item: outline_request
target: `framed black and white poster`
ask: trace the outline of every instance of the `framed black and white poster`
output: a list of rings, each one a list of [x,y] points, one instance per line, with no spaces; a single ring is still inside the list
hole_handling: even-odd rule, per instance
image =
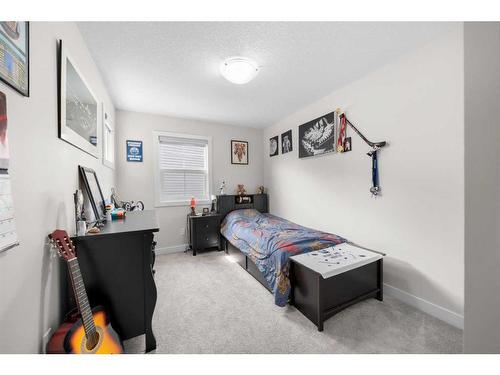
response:
[[[0,79],[8,85],[23,95],[29,97],[29,22],[7,21],[0,21]]]
[[[335,122],[336,115],[335,111],[317,118],[304,124],[299,126],[299,158],[303,158],[334,152],[336,151],[335,144],[336,125]]]
[[[246,141],[231,140],[231,164],[248,165],[248,142]]]
[[[279,136],[275,136],[271,138],[270,139],[270,157],[275,156],[279,154]]]
[[[292,151],[292,131],[291,129],[286,132],[281,134],[281,144],[282,154],[284,154]]]
[[[75,60],[66,46],[60,40],[60,50],[59,93],[60,98],[59,103],[59,137],[67,142],[97,158],[99,157],[98,142],[98,134],[101,134],[100,130],[101,116],[101,106],[81,71],[79,69]]]

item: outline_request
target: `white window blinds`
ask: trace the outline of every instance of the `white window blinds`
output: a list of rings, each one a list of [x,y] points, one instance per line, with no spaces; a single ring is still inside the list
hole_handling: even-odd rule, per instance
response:
[[[182,202],[189,201],[191,197],[195,197],[197,201],[209,200],[208,142],[206,139],[194,139],[171,136],[159,136],[159,163],[160,201],[165,203]]]

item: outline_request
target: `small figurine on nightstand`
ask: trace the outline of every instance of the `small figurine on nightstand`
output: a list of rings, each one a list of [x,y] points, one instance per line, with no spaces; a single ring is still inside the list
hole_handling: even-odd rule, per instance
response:
[[[194,197],[192,197],[190,202],[191,214],[195,216],[196,214],[195,207],[196,209],[196,201]]]
[[[220,195],[225,195],[225,193],[226,185],[225,180],[223,180],[219,190],[220,190]]]
[[[264,186],[259,186],[257,190],[258,195],[259,194],[263,194],[265,193],[265,189]]]
[[[237,187],[237,195],[244,196],[246,193],[246,191],[243,184],[238,184]]]

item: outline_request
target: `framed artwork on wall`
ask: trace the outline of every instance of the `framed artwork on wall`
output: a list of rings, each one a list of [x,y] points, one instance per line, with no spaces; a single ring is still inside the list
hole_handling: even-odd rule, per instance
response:
[[[2,81],[23,95],[29,98],[29,22],[7,21],[0,21],[0,80]]]
[[[284,154],[292,151],[292,131],[291,129],[286,132],[281,134],[281,142],[282,154]]]
[[[127,140],[126,142],[127,162],[143,162],[143,145],[142,141],[134,140]]]
[[[271,138],[270,139],[270,144],[269,142],[270,149],[270,153],[269,153],[271,157],[279,154],[279,136],[275,136]]]
[[[248,165],[248,141],[231,140],[231,164]]]
[[[335,123],[336,113],[335,111],[317,118],[299,126],[299,158],[304,158],[329,153],[336,151],[335,142],[336,127]]]
[[[102,107],[78,67],[70,52],[61,40],[60,42],[59,55],[59,137],[69,143],[97,158],[99,157],[98,140],[98,136],[100,133]]]

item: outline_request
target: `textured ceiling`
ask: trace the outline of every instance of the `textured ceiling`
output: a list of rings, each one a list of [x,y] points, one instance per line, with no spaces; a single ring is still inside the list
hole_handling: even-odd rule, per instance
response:
[[[238,22],[233,23],[215,22],[86,22],[78,24],[90,51],[102,74],[117,108],[132,111],[161,114],[243,126],[266,127],[305,106],[434,38],[450,29],[450,23],[355,23],[333,22],[322,23]],[[245,85],[234,85],[221,78],[218,68],[221,61],[235,55],[250,57],[260,65],[260,72],[254,80]]]

